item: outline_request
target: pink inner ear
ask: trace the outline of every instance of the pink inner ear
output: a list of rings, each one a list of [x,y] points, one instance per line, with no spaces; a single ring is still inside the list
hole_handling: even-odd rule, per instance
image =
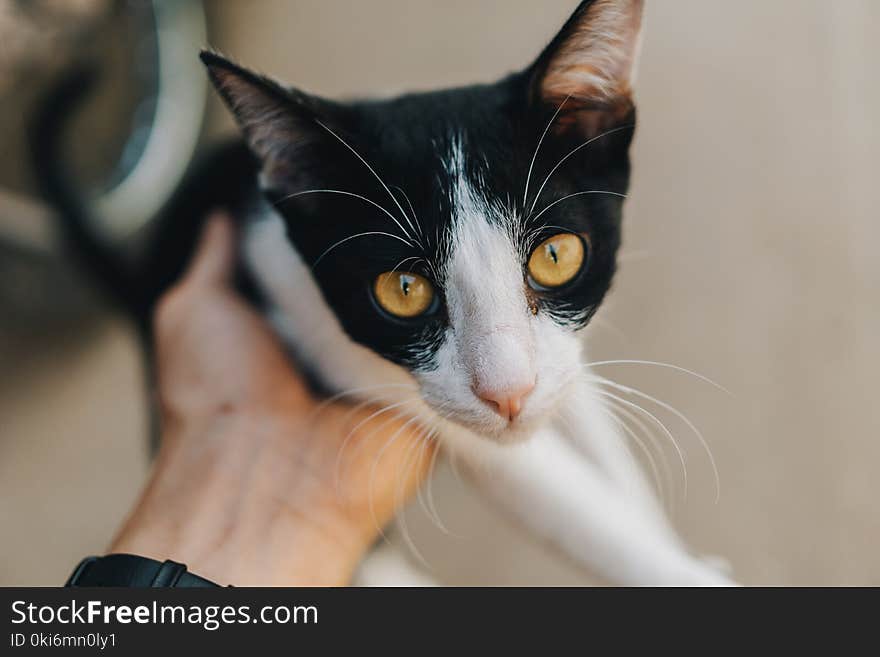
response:
[[[577,99],[591,99],[595,101],[607,100],[629,95],[630,91],[628,74],[624,76],[620,75],[621,71],[611,70],[609,65],[604,69],[587,59],[587,54],[574,53],[572,63],[553,60],[541,84],[541,94],[545,99],[557,97],[562,98],[571,97]],[[584,61],[580,61],[575,57],[584,57]]]
[[[540,84],[540,95],[547,102],[568,97],[585,101],[615,104],[617,99],[629,96],[641,25],[641,0],[596,0],[578,19],[550,59]]]
[[[566,108],[559,114],[552,127],[552,132],[557,135],[561,135],[572,132],[576,132],[584,136],[590,136],[597,135],[623,123],[634,105],[629,95],[618,98],[613,104],[601,105],[592,104],[588,105],[573,103],[571,99],[566,103]]]

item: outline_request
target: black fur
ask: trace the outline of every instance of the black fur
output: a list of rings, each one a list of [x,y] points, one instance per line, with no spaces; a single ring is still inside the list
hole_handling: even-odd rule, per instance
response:
[[[52,143],[56,143],[61,122],[45,118],[37,134],[38,160],[47,193],[66,213],[69,234],[99,279],[147,326],[151,307],[161,292],[178,276],[192,248],[202,217],[214,206],[241,208],[257,196],[257,168],[262,168],[263,193],[283,217],[291,241],[309,264],[327,301],[349,336],[393,361],[414,368],[431,368],[433,353],[446,326],[442,272],[452,214],[449,192],[454,182],[442,165],[454,139],[462,140],[467,177],[485,196],[516,210],[533,245],[562,229],[586,235],[590,250],[588,269],[562,289],[532,292],[537,312],[548,311],[558,321],[579,326],[589,319],[611,285],[620,238],[621,198],[629,182],[628,150],[636,113],[628,98],[613,103],[574,99],[564,106],[545,139],[535,164],[527,202],[523,203],[525,179],[535,147],[561,101],[540,97],[539,84],[554,54],[593,3],[583,2],[563,29],[533,65],[494,84],[407,95],[393,99],[337,103],[309,96],[246,70],[213,53],[201,54],[215,84],[237,117],[257,163],[240,143],[222,147],[193,175],[165,212],[145,258],[136,263],[122,262],[97,244],[76,196],[63,184]],[[440,298],[434,311],[414,320],[398,320],[379,310],[370,292],[375,277],[410,257],[423,259],[404,268],[430,278]],[[401,233],[386,214],[358,198],[332,193],[292,195],[310,189],[333,189],[361,195],[383,206],[402,223],[413,208],[422,232],[422,244],[416,249],[386,235],[372,235],[341,241],[358,233]],[[567,159],[541,194],[534,214],[529,211],[541,182],[562,157],[590,139],[596,140]],[[582,190],[609,192],[577,196],[551,207],[536,224],[533,215],[552,201]],[[390,188],[393,199],[363,163],[332,132],[343,139],[372,166]]]

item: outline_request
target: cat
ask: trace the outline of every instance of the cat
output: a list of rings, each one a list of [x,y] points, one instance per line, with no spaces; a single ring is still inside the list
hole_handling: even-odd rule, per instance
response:
[[[210,79],[239,125],[245,143],[226,147],[201,174],[211,202],[235,207],[242,233],[243,279],[316,384],[328,393],[379,403],[419,419],[476,484],[502,511],[586,569],[620,585],[728,585],[728,577],[690,552],[677,537],[626,444],[626,435],[608,412],[603,381],[587,367],[580,330],[588,324],[611,286],[621,237],[622,210],[630,173],[629,149],[636,117],[632,88],[641,32],[642,0],[584,0],[533,64],[494,83],[346,103],[319,98],[249,70],[210,50],[200,53]],[[160,223],[153,243],[151,284],[144,289],[143,274],[114,277],[144,323],[159,291],[174,279],[198,229],[177,219]],[[363,581],[380,584],[392,557],[386,548],[362,567]],[[190,187],[184,212],[199,215]]]

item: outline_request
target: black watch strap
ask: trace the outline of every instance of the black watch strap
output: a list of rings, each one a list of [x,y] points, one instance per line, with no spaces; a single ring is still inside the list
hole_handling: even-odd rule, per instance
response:
[[[197,587],[216,587],[220,585],[188,572],[184,564],[168,560],[163,562],[140,556],[125,554],[113,554],[101,557],[91,556],[82,560],[69,578],[65,586],[70,587],[134,587],[139,588],[162,587],[188,588]]]

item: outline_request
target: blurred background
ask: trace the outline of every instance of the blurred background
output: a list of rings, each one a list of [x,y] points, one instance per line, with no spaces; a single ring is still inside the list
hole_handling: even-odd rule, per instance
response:
[[[729,395],[690,376],[649,365],[610,365],[602,372],[675,405],[703,432],[719,467],[721,496],[716,504],[711,461],[687,426],[663,408],[653,407],[679,439],[688,466],[688,497],[683,497],[680,465],[668,443],[654,453],[669,465],[664,497],[677,526],[698,551],[725,557],[743,583],[779,585],[880,584],[880,405],[873,399],[880,385],[880,119],[880,3],[870,0],[711,0],[649,0],[637,93],[640,113],[620,275],[610,298],[586,333],[593,359],[651,359],[695,370],[727,387]],[[103,550],[134,499],[149,467],[147,444],[148,399],[139,346],[130,324],[102,300],[63,253],[30,166],[25,130],[47,89],[85,62],[97,62],[102,76],[69,135],[68,156],[78,184],[91,192],[109,237],[124,245],[135,236],[199,149],[234,131],[230,119],[208,91],[195,54],[205,44],[298,86],[328,96],[378,95],[493,79],[530,63],[575,7],[575,0],[373,0],[369,2],[313,0],[156,0],[0,0],[0,585],[60,585],[81,556]],[[417,505],[407,515],[414,540],[440,582],[455,584],[576,584],[593,582],[499,519],[452,473],[443,468],[435,485],[440,515],[454,535],[441,533]],[[145,139],[150,123],[172,116],[171,129],[158,144]],[[137,181],[127,173],[141,155],[153,162]]]

